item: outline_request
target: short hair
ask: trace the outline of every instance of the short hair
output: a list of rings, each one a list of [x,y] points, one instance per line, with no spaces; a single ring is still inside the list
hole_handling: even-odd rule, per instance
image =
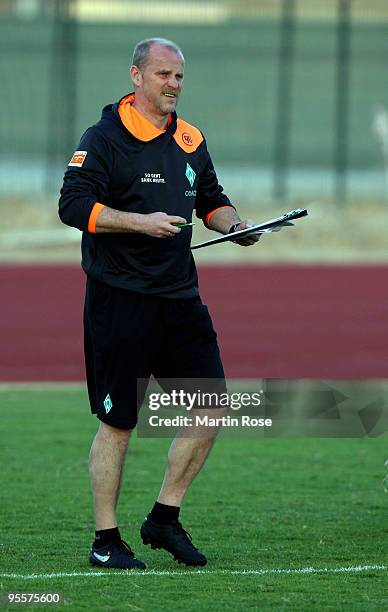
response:
[[[142,70],[146,67],[151,47],[156,44],[163,46],[179,54],[184,58],[183,54],[180,48],[173,42],[167,39],[161,38],[149,38],[139,42],[134,49],[132,61],[132,65],[135,65]]]

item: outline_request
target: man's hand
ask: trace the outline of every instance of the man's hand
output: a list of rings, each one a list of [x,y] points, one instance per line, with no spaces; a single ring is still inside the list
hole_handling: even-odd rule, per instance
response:
[[[142,215],[140,231],[152,237],[161,238],[172,237],[180,233],[181,229],[175,226],[177,224],[181,224],[186,223],[186,219],[182,217],[178,216],[167,215],[166,213],[160,212],[156,212],[154,213]]]
[[[214,213],[210,220],[209,227],[213,230],[217,231],[223,234],[228,234],[233,226],[235,227],[234,231],[242,230],[254,225],[253,221],[248,219],[243,221],[241,221],[236,210],[231,207],[222,207]],[[259,239],[260,235],[253,235],[239,239],[233,241],[242,246],[249,246],[255,244]]]
[[[242,246],[250,246],[258,242],[259,238],[260,238],[260,234],[251,234],[251,235],[243,237],[234,241],[232,241]],[[249,219],[242,221],[236,225],[234,231],[239,231],[248,228],[254,225],[253,221]]]

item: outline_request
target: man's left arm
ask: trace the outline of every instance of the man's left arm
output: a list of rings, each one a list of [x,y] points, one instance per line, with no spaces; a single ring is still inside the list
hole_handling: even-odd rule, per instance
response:
[[[196,213],[198,217],[203,219],[204,224],[210,229],[218,232],[224,234],[248,228],[254,223],[249,219],[241,220],[237,211],[223,192],[223,188],[219,183],[212,162],[208,153],[208,159],[205,167],[199,178],[199,183],[197,188],[196,209]],[[242,246],[249,246],[255,243],[259,240],[259,235],[252,235],[234,241]]]
[[[215,211],[209,221],[208,226],[211,229],[219,232],[225,234],[235,231],[243,230],[255,224],[249,219],[241,221],[235,208],[229,207],[222,207]],[[237,240],[236,243],[242,246],[249,246],[258,242],[260,235],[258,234],[253,234]]]

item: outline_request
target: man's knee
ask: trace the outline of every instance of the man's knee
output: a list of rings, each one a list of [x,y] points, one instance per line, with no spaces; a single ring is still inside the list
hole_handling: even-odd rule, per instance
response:
[[[115,442],[118,444],[127,444],[133,430],[134,429],[124,429],[113,427],[101,421],[100,420],[99,427],[97,432],[97,436],[105,440]]]
[[[227,407],[216,407],[212,408],[201,408],[193,409],[190,414],[191,420],[191,425],[187,428],[183,428],[183,435],[190,437],[204,438],[209,442],[215,439],[218,435],[225,421],[224,420],[228,413]]]

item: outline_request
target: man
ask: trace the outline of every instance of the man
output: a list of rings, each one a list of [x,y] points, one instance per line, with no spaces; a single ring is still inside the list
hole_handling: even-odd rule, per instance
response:
[[[206,308],[199,298],[195,265],[190,249],[191,227],[178,227],[191,221],[193,209],[210,229],[223,233],[250,226],[248,221],[243,222],[218,183],[202,132],[179,118],[175,112],[184,77],[184,60],[181,50],[173,42],[162,39],[147,39],[136,46],[130,71],[135,92],[104,108],[101,120],[85,132],[66,172],[58,211],[63,222],[82,230],[82,266],[88,277],[84,313],[86,373],[91,409],[101,421],[91,449],[90,466],[96,522],[96,534],[90,554],[90,562],[94,565],[111,568],[144,569],[144,565],[122,539],[116,521],[116,509],[128,439],[136,425],[138,408],[143,398],[137,392],[137,381],[153,375],[157,378],[225,379],[213,326]],[[171,445],[165,477],[157,501],[141,527],[141,540],[155,548],[165,548],[177,560],[188,565],[206,565],[207,559],[194,545],[178,519],[184,494],[205,461],[217,432],[199,437],[178,436]],[[244,246],[257,242],[257,236],[238,241]]]

